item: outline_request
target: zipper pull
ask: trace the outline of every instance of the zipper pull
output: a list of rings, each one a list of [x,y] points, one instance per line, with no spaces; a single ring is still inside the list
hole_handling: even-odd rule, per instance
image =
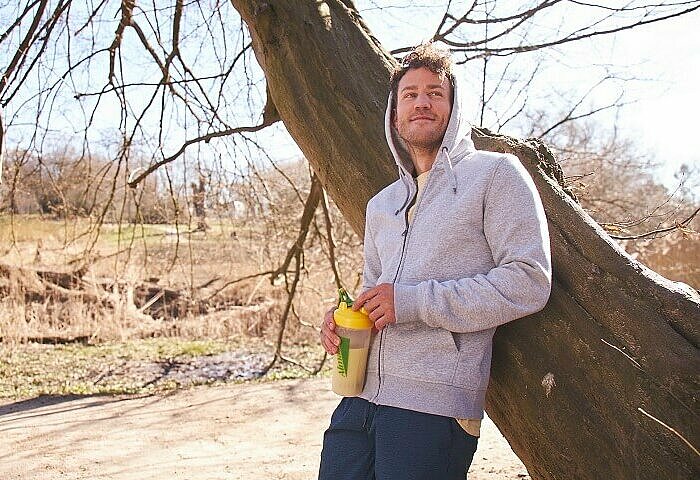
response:
[[[404,237],[407,235],[408,229],[407,227],[402,233],[401,236]]]

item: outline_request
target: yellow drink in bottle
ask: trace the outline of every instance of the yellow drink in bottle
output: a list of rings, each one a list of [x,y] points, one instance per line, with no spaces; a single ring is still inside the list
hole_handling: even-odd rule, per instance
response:
[[[339,395],[346,396],[356,396],[361,393],[364,385],[367,358],[373,323],[369,318],[365,310],[355,311],[347,307],[346,302],[341,302],[339,306],[334,313],[334,318],[336,325],[336,333],[341,340],[336,357],[336,364],[332,374],[332,390]]]

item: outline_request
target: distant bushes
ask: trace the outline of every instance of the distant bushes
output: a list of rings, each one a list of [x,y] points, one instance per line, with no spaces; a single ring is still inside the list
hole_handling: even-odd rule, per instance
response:
[[[6,154],[3,176],[3,182],[0,186],[0,212],[20,214],[42,214],[55,218],[80,217],[97,217],[109,222],[148,223],[173,223],[177,217],[182,218],[187,208],[185,188],[180,188],[172,191],[160,182],[157,175],[148,176],[135,190],[127,186],[129,171],[124,165],[129,162],[109,160],[99,156],[79,154],[69,149],[39,156],[34,153],[16,149]]]
[[[100,222],[165,224],[190,223],[191,229],[206,230],[208,219],[243,219],[263,228],[272,239],[283,233],[296,232],[298,219],[309,184],[309,167],[305,161],[294,161],[265,170],[240,174],[233,179],[225,172],[190,166],[194,179],[179,174],[179,183],[159,170],[146,178],[134,190],[127,185],[133,166],[149,163],[133,159],[111,160],[98,156],[80,154],[67,148],[47,155],[39,155],[18,149],[7,151],[0,193],[0,213],[49,215],[53,218],[90,217]],[[693,196],[692,182],[697,181],[698,171],[686,167],[683,175],[686,180],[675,192],[670,192],[651,175],[653,163],[635,151],[634,146],[614,138],[607,142],[596,139],[584,128],[571,126],[561,138],[551,139],[569,185],[586,211],[612,235],[632,237],[674,226],[686,219],[698,208],[698,199]],[[640,261],[664,276],[700,288],[700,244],[697,232],[700,228],[700,215],[674,232],[665,232],[632,240],[620,240],[623,247]],[[339,214],[333,223],[341,231],[352,231]]]

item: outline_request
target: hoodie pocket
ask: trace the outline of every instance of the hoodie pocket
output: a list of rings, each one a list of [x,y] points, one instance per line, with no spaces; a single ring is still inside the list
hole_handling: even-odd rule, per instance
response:
[[[466,334],[459,335],[459,346],[460,354],[453,384],[457,386],[466,387],[473,390],[484,390],[488,385],[491,361],[492,343],[493,329]]]
[[[455,341],[451,333],[444,329],[430,327],[420,322],[412,322],[403,324],[395,324],[386,330],[382,355],[382,359],[386,374],[428,382],[451,384],[454,375],[459,354]]]

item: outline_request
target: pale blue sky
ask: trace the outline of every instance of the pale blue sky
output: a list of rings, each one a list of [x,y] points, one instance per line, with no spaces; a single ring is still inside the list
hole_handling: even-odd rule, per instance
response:
[[[673,174],[682,163],[700,166],[700,151],[693,140],[697,137],[696,125],[700,106],[700,36],[697,32],[700,24],[700,11],[685,16],[641,27],[614,35],[574,43],[546,54],[562,61],[562,65],[550,65],[547,80],[564,88],[568,82],[571,87],[591,85],[597,81],[596,73],[603,67],[607,66],[626,78],[633,77],[639,80],[624,83],[625,100],[635,102],[622,108],[618,115],[601,115],[596,118],[603,128],[612,130],[616,122],[619,135],[634,139],[642,150],[648,150],[664,167],[657,175],[670,189],[678,183]],[[432,5],[445,2],[416,2],[419,6],[412,12],[399,8],[380,10],[376,8],[377,4],[397,5],[402,2],[376,2],[372,0],[361,0],[356,2],[369,26],[387,49],[418,43],[430,37],[436,28],[440,17],[430,13]],[[616,86],[610,89],[600,89],[594,92],[601,104],[617,94]],[[453,12],[459,12],[458,4],[472,2],[453,2]]]
[[[587,106],[603,105],[623,89],[626,101],[635,100],[615,115],[611,112],[595,117],[602,129],[611,130],[616,126],[620,135],[633,139],[643,151],[648,151],[664,166],[658,177],[671,189],[678,183],[673,174],[681,164],[700,165],[700,154],[695,146],[695,121],[700,103],[700,37],[696,32],[700,19],[700,11],[686,16],[624,32],[615,36],[599,37],[536,53],[517,56],[516,75],[525,75],[536,61],[544,58],[546,66],[533,83],[530,95],[533,107],[553,111],[546,116],[555,118],[562,101],[574,99],[607,72],[636,80],[624,83],[612,82],[606,87],[595,90]],[[387,49],[418,44],[431,36],[438,25],[445,1],[357,0],[356,4],[375,35]],[[260,134],[259,139],[269,150],[273,158],[283,160],[301,154],[281,126],[275,126]],[[104,101],[99,113],[97,129],[92,130],[91,141],[108,139],[113,143],[119,140],[114,134],[118,124],[118,104],[113,100]],[[57,129],[56,138],[67,138],[59,125],[77,123],[71,130],[79,132],[77,104],[69,89],[51,118],[51,127]],[[536,37],[572,22],[586,23],[578,11],[566,16],[559,13],[538,20],[527,33]],[[183,116],[174,109],[168,112],[164,142],[166,155],[175,150],[183,139],[183,129]],[[478,124],[479,62],[469,62],[462,72],[474,112],[471,119]],[[232,125],[247,125],[255,122],[261,105],[255,105],[254,111],[238,108],[235,98],[228,96],[223,100]],[[156,81],[160,74],[142,49],[132,46],[128,48],[131,73],[140,75],[145,67]],[[484,126],[491,126],[496,115],[507,115],[509,108],[514,108],[507,93],[498,95],[492,112],[485,117]],[[91,70],[90,78],[78,76],[78,81],[105,83],[105,56]],[[8,141],[22,144],[33,129],[24,129],[19,118],[17,127],[8,132]],[[232,149],[223,141],[214,141],[207,146],[224,157],[245,153]],[[522,135],[517,124],[509,124],[501,130],[507,134]],[[470,2],[456,0],[452,2],[454,13],[462,12]],[[498,0],[498,6],[515,5],[514,10],[522,9],[522,2]],[[5,113],[10,117],[22,103],[17,98]],[[32,109],[27,109],[25,124],[31,126]],[[90,91],[100,87],[74,86],[79,91]],[[112,24],[104,26],[108,41],[112,33]],[[264,84],[262,80],[254,87],[264,95]],[[207,52],[196,51],[197,56],[206,56]],[[133,40],[130,30],[125,38]],[[139,103],[137,94],[132,100]],[[33,94],[30,87],[25,94]]]
[[[631,102],[619,111],[599,114],[593,118],[602,130],[611,131],[616,127],[618,135],[633,140],[641,152],[648,152],[662,167],[655,174],[671,190],[679,184],[673,173],[683,164],[700,166],[700,151],[694,144],[700,97],[700,38],[696,31],[700,22],[700,11],[685,16],[612,35],[574,43],[548,51],[543,55],[549,60],[546,74],[540,75],[532,97],[542,95],[541,102],[546,103],[543,91],[558,89],[564,97],[569,89],[579,91],[586,90],[598,81],[602,72],[608,70],[632,81],[624,82],[613,82],[607,87],[595,89],[590,103],[601,105],[616,98],[619,91],[624,90],[624,101]],[[400,0],[385,2],[370,0],[360,0],[355,2],[369,27],[387,50],[419,43],[432,35],[440,20],[438,2],[423,2],[412,8],[405,8]],[[301,153],[283,137],[287,134],[278,130],[271,138],[276,144],[275,157],[288,158]],[[479,79],[473,78],[479,67],[475,61],[470,68],[465,67],[461,70],[468,83],[477,84]],[[520,135],[516,125],[504,127],[503,133]],[[525,60],[522,68],[540,58],[538,53]],[[476,110],[479,98],[476,91],[470,97]],[[700,197],[700,185],[696,185],[695,196]],[[475,110],[473,120],[478,124],[478,116]],[[387,3],[394,7],[386,8]]]

